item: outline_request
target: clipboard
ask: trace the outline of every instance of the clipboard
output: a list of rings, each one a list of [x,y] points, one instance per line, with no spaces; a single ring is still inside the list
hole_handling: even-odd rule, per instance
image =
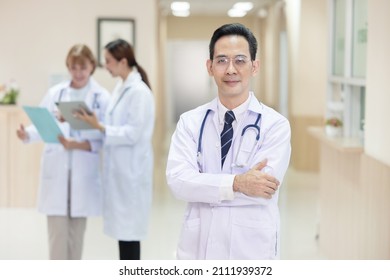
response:
[[[68,102],[60,102],[56,103],[56,104],[60,111],[64,119],[70,124],[71,128],[76,130],[80,130],[95,129],[87,123],[75,117],[74,114],[82,109],[84,109],[87,113],[88,114],[92,114],[92,112],[85,103],[84,101],[70,101]]]
[[[40,135],[42,139],[46,143],[59,143],[58,136],[63,134],[56,121],[52,115],[48,110],[48,109],[43,107],[39,107],[23,106],[23,108]]]

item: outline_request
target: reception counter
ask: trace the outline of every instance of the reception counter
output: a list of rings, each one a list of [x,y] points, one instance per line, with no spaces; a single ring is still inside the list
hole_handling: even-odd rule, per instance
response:
[[[319,141],[320,147],[320,185],[319,200],[320,204],[319,225],[319,245],[322,252],[330,259],[390,259],[390,167],[365,154],[362,141],[358,139],[330,137],[326,135],[323,127],[310,127],[308,131],[310,135]]]
[[[31,123],[22,109],[15,105],[0,105],[0,207],[35,207],[39,180],[40,160],[43,144],[37,144],[25,145],[16,137],[16,130],[22,122],[25,126]]]

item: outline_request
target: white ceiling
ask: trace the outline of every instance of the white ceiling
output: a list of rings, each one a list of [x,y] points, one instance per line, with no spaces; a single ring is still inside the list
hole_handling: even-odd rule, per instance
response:
[[[232,8],[235,3],[241,1],[239,0],[177,0],[175,1],[185,1],[190,3],[190,11],[191,15],[193,15],[226,16],[228,10]],[[254,8],[247,14],[257,14],[260,9],[266,5],[276,1],[274,0],[254,0],[250,1],[254,4]],[[164,15],[171,15],[170,8],[170,4],[176,0],[164,0],[159,0],[161,9]],[[240,0],[242,1],[247,1],[249,0]]]

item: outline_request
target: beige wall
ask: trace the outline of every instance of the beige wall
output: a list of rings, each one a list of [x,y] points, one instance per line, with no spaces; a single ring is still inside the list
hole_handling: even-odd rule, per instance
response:
[[[293,115],[308,116],[324,116],[325,112],[326,88],[327,73],[328,37],[328,24],[327,1],[323,0],[300,0],[300,14],[294,8],[288,6],[297,5],[295,0],[291,0],[286,2],[286,7],[291,43],[291,58],[292,62],[291,75],[292,85],[291,92],[291,112]]]
[[[366,99],[365,136],[365,152],[374,158],[390,166],[390,132],[389,128],[390,112],[389,108],[390,102],[390,85],[389,81],[390,65],[390,34],[387,29],[390,24],[390,19],[389,15],[390,7],[390,1],[370,0],[368,3],[368,39],[367,58]]]
[[[314,171],[318,170],[318,163],[319,151],[318,144],[312,140],[307,132],[307,127],[315,125],[322,125],[325,113],[326,88],[327,70],[327,56],[328,22],[327,1],[323,0],[287,0],[284,8],[286,19],[286,27],[288,36],[289,52],[289,77],[290,121],[292,129],[292,152],[291,165],[297,169]]]
[[[279,111],[279,88],[280,52],[280,34],[282,31],[286,31],[286,26],[284,10],[284,4],[280,2],[267,8],[267,17],[260,20],[260,27],[262,31],[261,44],[261,58],[262,91],[261,96],[263,102]]]
[[[222,25],[228,23],[239,22],[247,26],[252,29],[254,24],[253,25],[254,17],[235,18],[231,18],[223,16],[193,16],[185,18],[176,17],[172,16],[167,16],[167,37],[170,41],[171,39],[196,40],[210,40],[211,37],[215,29],[216,29]]]
[[[96,53],[97,38],[96,23],[98,17],[122,17],[135,19],[136,25],[136,54],[138,62],[148,71],[153,88],[156,86],[157,32],[157,4],[155,0],[117,0],[113,1],[99,0],[71,0],[63,1],[41,0],[0,0],[0,32],[1,36],[0,67],[0,83],[14,77],[22,89],[19,104],[35,105],[39,103],[48,88],[50,76],[54,74],[66,74],[67,70],[65,66],[64,59],[71,45],[78,43],[85,43]],[[97,69],[94,77],[111,91],[116,81],[104,69]]]

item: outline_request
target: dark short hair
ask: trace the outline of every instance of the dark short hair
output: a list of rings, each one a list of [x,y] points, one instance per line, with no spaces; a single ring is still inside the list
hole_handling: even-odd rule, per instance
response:
[[[210,59],[213,59],[214,55],[214,51],[216,42],[222,37],[224,36],[235,35],[241,36],[245,38],[249,45],[249,49],[251,58],[251,60],[255,60],[256,58],[257,46],[257,41],[255,37],[251,31],[246,27],[243,25],[239,23],[232,23],[230,24],[226,24],[222,26],[215,30],[209,44],[209,51]]]

